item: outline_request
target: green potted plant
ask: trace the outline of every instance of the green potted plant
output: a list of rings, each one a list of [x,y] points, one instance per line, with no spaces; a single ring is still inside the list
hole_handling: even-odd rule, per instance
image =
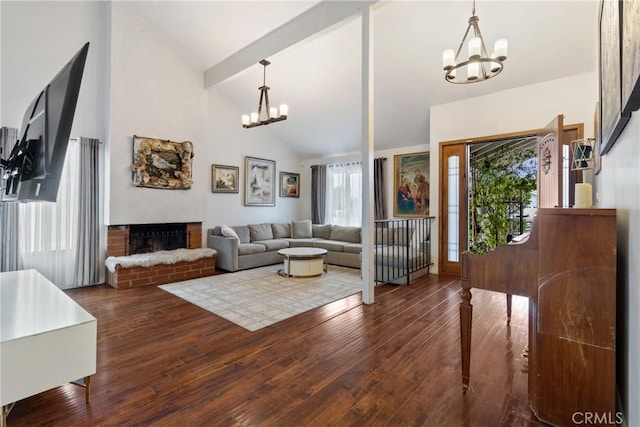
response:
[[[488,155],[471,159],[472,188],[470,192],[469,203],[471,220],[469,233],[470,239],[470,251],[476,253],[485,253],[493,249],[498,245],[507,243],[510,229],[513,221],[518,221],[519,217],[513,218],[510,214],[509,206],[514,204],[524,206],[529,205],[532,191],[536,189],[536,176],[535,149],[529,149],[517,151],[505,146]]]

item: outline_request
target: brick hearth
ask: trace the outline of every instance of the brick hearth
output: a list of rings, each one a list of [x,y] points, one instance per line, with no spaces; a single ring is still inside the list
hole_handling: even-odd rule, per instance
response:
[[[131,267],[125,268],[118,265],[113,273],[106,269],[106,283],[117,289],[128,288],[149,285],[157,285],[213,275],[215,271],[215,256],[208,258],[204,258],[190,262],[181,262],[169,265],[161,264],[149,267]],[[115,225],[108,227],[107,236],[106,256],[128,256],[129,234],[129,225]],[[198,249],[202,247],[202,223],[187,223],[187,249]]]
[[[125,268],[119,265],[116,266],[116,270],[112,274],[107,268],[107,283],[117,289],[130,288],[149,285],[158,285],[168,283],[209,276],[215,273],[215,257],[205,258],[190,262],[181,262],[174,264],[160,264],[149,267],[131,267]]]

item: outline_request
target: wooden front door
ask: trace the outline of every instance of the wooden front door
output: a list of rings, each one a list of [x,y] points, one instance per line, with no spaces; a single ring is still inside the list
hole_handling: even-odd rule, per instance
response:
[[[440,146],[440,202],[439,253],[439,274],[450,274],[460,276],[461,272],[460,254],[467,249],[467,184],[466,171],[467,167],[466,154],[466,142]]]
[[[461,272],[460,254],[467,249],[468,243],[467,162],[467,144],[486,142],[494,140],[539,135],[538,161],[542,161],[540,144],[546,140],[544,145],[548,147],[551,158],[550,171],[538,183],[539,194],[543,193],[542,200],[538,200],[538,207],[564,206],[571,204],[573,199],[572,183],[576,181],[576,173],[564,169],[562,145],[568,145],[570,140],[583,138],[583,124],[563,125],[563,115],[555,117],[544,129],[527,131],[440,143],[440,192],[438,237],[439,243],[438,269],[440,274],[448,274],[460,276]],[[550,193],[539,188],[551,187]],[[568,180],[567,189],[562,188]],[[557,131],[563,128],[563,132]]]

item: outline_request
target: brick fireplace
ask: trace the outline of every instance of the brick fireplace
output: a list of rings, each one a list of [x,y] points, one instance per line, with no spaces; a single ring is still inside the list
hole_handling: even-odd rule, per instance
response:
[[[195,223],[140,224],[130,225],[116,225],[108,226],[106,256],[124,256],[143,253],[184,248],[189,249],[197,249],[202,248],[202,222]],[[172,265],[160,264],[149,267],[136,267],[122,268],[118,266],[114,274],[106,269],[106,283],[117,289],[169,283],[194,278],[212,275],[215,271],[215,257],[205,258],[190,262],[180,262]]]
[[[138,253],[152,252],[158,250],[166,250],[182,248],[195,249],[202,247],[202,222],[194,222],[192,223],[137,224],[131,225],[116,225],[108,226],[107,233],[107,241],[106,256],[125,256]],[[171,247],[172,240],[180,240],[180,244],[182,245]],[[184,236],[180,237],[180,227],[184,227]],[[134,245],[133,249],[131,246],[132,242]]]

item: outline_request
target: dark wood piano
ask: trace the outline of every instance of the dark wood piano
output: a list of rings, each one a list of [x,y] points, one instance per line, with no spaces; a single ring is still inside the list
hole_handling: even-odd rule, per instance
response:
[[[460,311],[463,390],[467,392],[470,382],[471,335],[472,316],[471,287],[529,297],[529,370],[528,375],[530,408],[540,420],[555,425],[575,425],[574,413],[605,414],[607,420],[615,419],[616,221],[616,210],[610,209],[545,208],[537,211],[529,237],[523,241],[497,247],[494,251],[483,255],[462,253],[462,286]]]

